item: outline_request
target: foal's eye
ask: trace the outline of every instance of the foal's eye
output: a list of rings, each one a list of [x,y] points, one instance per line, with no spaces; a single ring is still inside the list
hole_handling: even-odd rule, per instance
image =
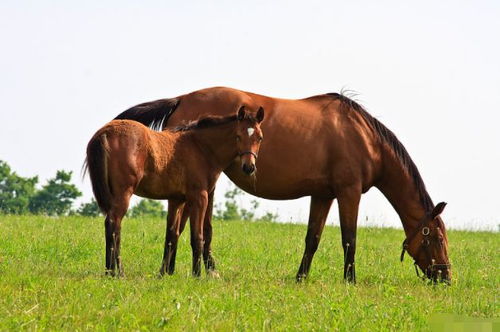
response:
[[[259,142],[263,140],[263,137],[259,136],[258,139]]]

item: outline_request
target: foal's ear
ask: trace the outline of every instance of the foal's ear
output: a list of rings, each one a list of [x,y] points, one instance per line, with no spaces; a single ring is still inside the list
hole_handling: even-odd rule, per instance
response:
[[[261,105],[261,108],[260,106],[257,112],[256,118],[258,123],[261,123],[263,121],[264,117],[264,109]]]
[[[241,121],[245,118],[246,114],[245,107],[244,105],[242,106],[241,106],[237,113],[237,118],[240,122]]]
[[[447,203],[443,202],[438,203],[436,206],[433,210],[431,214],[431,218],[433,219],[440,215],[443,211]]]

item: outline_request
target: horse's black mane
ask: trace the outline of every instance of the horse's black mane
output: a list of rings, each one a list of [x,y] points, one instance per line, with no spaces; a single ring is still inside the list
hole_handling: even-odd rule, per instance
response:
[[[354,110],[364,118],[378,135],[392,150],[404,169],[406,170],[413,181],[417,189],[421,202],[428,213],[432,211],[434,205],[426,189],[425,185],[417,167],[403,145],[398,139],[393,132],[366,111],[363,106],[358,103],[341,92],[342,93],[328,93],[327,95],[340,102],[342,107]]]
[[[237,120],[237,115],[232,115],[224,117],[216,116],[210,116],[202,118],[198,120],[189,122],[186,124],[171,128],[166,129],[172,132],[182,132],[199,129],[204,129],[213,127],[233,122]]]

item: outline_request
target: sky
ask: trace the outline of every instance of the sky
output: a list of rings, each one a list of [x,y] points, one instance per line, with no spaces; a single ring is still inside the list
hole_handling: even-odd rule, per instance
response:
[[[300,98],[347,88],[358,92],[357,100],[394,132],[406,147],[419,169],[434,202],[449,202],[442,217],[449,228],[498,230],[500,226],[498,189],[500,185],[500,111],[500,1],[490,1],[272,1],[19,1],[1,0],[0,5],[0,159],[8,162],[17,173],[23,176],[39,175],[41,182],[54,176],[58,169],[73,170],[75,183],[85,194],[78,202],[89,201],[92,195],[89,179],[81,180],[80,173],[87,143],[95,131],[122,111],[141,102],[170,97],[211,86],[227,86],[275,97]],[[401,226],[398,215],[374,187],[362,199],[358,225]],[[282,222],[307,222],[309,197],[293,201],[260,200],[257,216],[269,211],[279,214]],[[217,186],[216,203],[220,204],[231,182],[223,175]],[[338,224],[338,209],[333,205],[327,224]],[[239,200],[245,206],[254,198],[246,195]]]

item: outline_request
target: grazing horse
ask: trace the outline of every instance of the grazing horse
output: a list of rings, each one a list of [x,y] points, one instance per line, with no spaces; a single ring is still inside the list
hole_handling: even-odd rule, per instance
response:
[[[252,108],[262,105],[266,110],[266,122],[262,125],[267,137],[261,148],[262,155],[258,162],[259,171],[255,181],[241,174],[237,161],[223,171],[237,185],[248,193],[264,198],[282,200],[311,196],[310,211],[304,253],[296,278],[299,282],[307,276],[315,253],[333,200],[338,199],[344,261],[344,279],[355,282],[355,261],[358,208],[361,195],[373,187],[378,188],[389,201],[400,217],[406,236],[403,247],[428,278],[449,281],[452,275],[447,252],[448,242],[444,224],[440,216],[446,203],[434,205],[427,191],[417,168],[406,150],[395,134],[367,112],[362,106],[342,94],[330,93],[297,100],[279,99],[223,87],[216,87],[197,91],[174,98],[158,100],[137,105],[118,115],[115,119],[132,119],[157,129],[170,127],[206,114],[219,115],[231,114],[242,105]],[[212,269],[216,266],[210,253],[211,225],[211,214],[207,213],[205,221],[205,233],[204,258],[206,267]],[[213,202],[213,193],[209,194],[209,205]]]
[[[193,261],[192,271],[195,276],[200,276],[201,255],[203,247],[203,224],[208,201],[208,194],[214,190],[215,184],[221,172],[237,159],[246,174],[253,174],[262,136],[260,124],[264,117],[264,110],[260,107],[255,116],[245,111],[245,106],[241,106],[236,115],[208,117],[167,131],[156,132],[137,122],[128,120],[116,120],[112,121],[96,132],[88,144],[85,167],[89,172],[96,201],[105,215],[106,263],[107,272],[114,275],[117,266],[119,276],[123,273],[120,252],[121,221],[128,208],[130,197],[134,194],[149,198],[170,200],[163,260],[160,274],[173,272],[176,248],[179,234],[178,209],[186,201],[189,205],[189,212]]]

